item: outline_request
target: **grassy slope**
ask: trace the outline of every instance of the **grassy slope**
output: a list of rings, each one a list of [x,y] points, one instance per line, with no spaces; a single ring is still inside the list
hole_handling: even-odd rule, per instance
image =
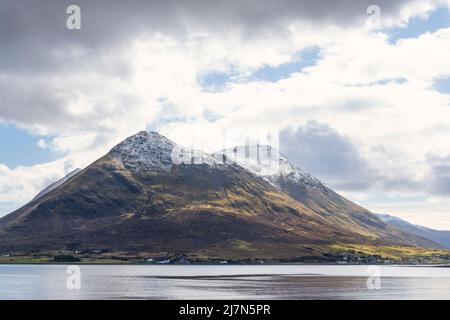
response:
[[[403,259],[414,258],[421,258],[419,257],[433,259],[433,257],[450,255],[450,250],[440,249],[434,249],[417,247],[393,245],[376,246],[360,244],[350,244],[339,243],[326,246],[334,253],[343,253],[361,255],[378,255],[385,258],[399,261]]]

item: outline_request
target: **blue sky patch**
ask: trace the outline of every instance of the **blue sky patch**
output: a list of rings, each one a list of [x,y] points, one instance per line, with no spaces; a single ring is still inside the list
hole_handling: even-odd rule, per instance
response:
[[[204,75],[199,78],[199,82],[203,88],[207,89],[208,90],[216,90],[223,89],[228,82],[232,82],[232,78],[236,77],[237,73],[234,71],[226,72],[222,72],[214,71]]]
[[[416,38],[423,34],[427,32],[432,33],[440,29],[450,27],[450,10],[446,7],[439,7],[434,11],[430,14],[428,18],[416,17],[411,18],[407,26],[402,28],[403,27],[398,27],[386,30],[386,31],[390,36],[388,41],[392,44],[396,43],[400,39],[405,39]]]
[[[450,76],[448,77],[435,80],[434,85],[433,84],[434,89],[441,93],[446,94],[450,94]]]
[[[276,82],[289,77],[293,74],[301,71],[305,68],[315,65],[319,59],[320,47],[314,46],[301,51],[297,53],[292,61],[276,66],[272,66],[266,65],[254,71],[250,76],[240,77],[239,72],[234,68],[227,72],[212,71],[199,77],[198,81],[203,88],[207,90],[221,90],[229,83],[240,81],[246,82],[253,81],[263,81]]]
[[[0,123],[0,146],[1,150],[0,159],[0,163],[4,164],[11,168],[19,166],[29,166],[50,161],[57,159],[58,155],[49,149],[43,149],[37,146],[38,140],[44,137],[35,136],[11,124]]]
[[[12,212],[18,208],[18,204],[17,203],[9,202],[2,202],[4,203],[0,203],[0,217],[1,217]]]
[[[289,77],[293,74],[302,71],[304,68],[312,66],[316,64],[319,58],[320,49],[317,47],[312,47],[304,50],[298,53],[293,61],[274,67],[269,66],[265,66],[257,70],[252,75],[251,80],[258,81],[266,81],[275,82]]]

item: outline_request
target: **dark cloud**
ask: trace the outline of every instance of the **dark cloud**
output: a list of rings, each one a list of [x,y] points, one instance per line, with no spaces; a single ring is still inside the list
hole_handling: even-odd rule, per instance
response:
[[[368,160],[362,157],[358,149],[349,138],[339,133],[328,125],[314,121],[310,121],[305,125],[296,129],[285,129],[280,132],[280,149],[283,154],[300,167],[323,180],[333,188],[348,191],[363,191],[375,187],[385,191],[421,193],[446,197],[450,197],[450,156],[440,156],[431,153],[426,156],[426,163],[429,169],[429,175],[419,180],[405,174],[401,169],[401,163],[393,176],[384,176],[372,168]],[[386,153],[385,147],[378,145],[371,151]]]
[[[71,113],[64,111],[65,96],[72,94],[69,83],[62,83],[57,89],[51,78],[56,75],[62,79],[91,72],[109,78],[125,78],[132,73],[129,61],[126,57],[120,56],[133,40],[145,36],[150,36],[161,33],[183,39],[193,31],[207,31],[213,35],[231,31],[238,32],[245,36],[260,36],[266,32],[282,33],[287,23],[299,19],[305,19],[319,23],[332,23],[345,25],[366,18],[366,9],[371,1],[349,0],[319,1],[293,0],[241,0],[237,1],[177,0],[165,1],[133,0],[129,1],[115,0],[42,0],[38,1],[22,0],[0,0],[0,94],[0,120],[7,120],[29,123],[30,117],[34,117],[34,123],[47,124],[52,121],[59,123],[67,122],[72,124]],[[66,29],[67,7],[75,3],[81,7],[82,30],[70,30]],[[384,0],[377,3],[383,8],[383,12],[396,12],[405,1],[401,0],[391,1]],[[42,81],[34,81],[34,77],[40,77]],[[17,79],[16,83],[10,83],[12,78]]]
[[[440,156],[429,154],[427,157],[427,161],[431,169],[430,180],[431,193],[441,196],[450,196],[450,156]]]
[[[72,120],[70,115],[64,107],[66,103],[71,97],[67,94],[64,96],[58,94],[59,92],[50,85],[46,84],[37,83],[33,81],[31,86],[30,82],[26,83],[17,82],[11,79],[0,78],[0,119],[8,121],[17,121],[22,124],[29,123],[27,124],[45,123],[51,125],[55,125],[59,124],[64,125],[66,121],[70,122]]]
[[[285,25],[291,21],[301,19],[323,24],[328,23],[347,25],[367,18],[366,9],[374,1],[364,0],[330,0],[326,1],[286,0],[273,1],[269,0],[221,0],[217,1],[197,0],[177,0],[165,1],[133,0],[129,1],[115,0],[104,1],[100,0],[42,0],[38,1],[20,0],[0,0],[0,42],[2,46],[0,53],[0,70],[19,68],[27,69],[51,67],[56,64],[59,68],[70,63],[70,49],[79,52],[80,47],[98,50],[111,45],[127,45],[129,40],[141,35],[159,33],[164,33],[181,38],[193,30],[200,30],[214,33],[232,29],[238,30],[247,35],[259,35],[265,32],[282,32]],[[82,17],[82,29],[74,31],[66,28],[66,7],[75,3],[81,7]],[[408,0],[380,0],[376,2],[381,8],[384,16],[397,13]],[[86,50],[90,55],[81,58],[93,57],[92,51]],[[67,54],[61,56],[56,54],[62,50]]]
[[[118,93],[106,97],[111,99],[106,101],[104,96],[85,102],[92,105],[91,111],[79,112],[75,109],[79,103],[81,94],[76,88],[78,83],[67,80],[63,83],[57,80],[50,81],[46,78],[29,78],[25,81],[20,77],[0,77],[0,121],[7,121],[28,127],[45,127],[53,130],[66,131],[73,130],[78,131],[93,130],[100,134],[103,130],[107,131],[115,127],[111,123],[127,116],[127,110],[143,102],[134,96]],[[104,88],[100,85],[91,89],[100,91]],[[110,121],[101,122],[107,116]]]
[[[340,134],[329,126],[315,121],[309,121],[306,125],[295,130],[291,129],[285,129],[280,132],[280,149],[283,154],[302,168],[323,180],[332,187],[342,190],[364,190],[370,187],[374,183],[375,177],[368,162],[361,156],[358,150],[349,138]]]

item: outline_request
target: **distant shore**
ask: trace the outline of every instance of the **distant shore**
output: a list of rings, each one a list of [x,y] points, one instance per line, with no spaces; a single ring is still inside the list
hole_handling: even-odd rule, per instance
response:
[[[352,244],[334,244],[317,252],[324,252],[316,255],[278,256],[269,254],[260,256],[216,254],[217,255],[156,252],[133,252],[106,250],[70,250],[33,252],[0,252],[0,264],[50,264],[117,265],[450,265],[450,251],[446,250],[396,246],[368,246]]]
[[[130,261],[126,261],[110,259],[91,259],[76,261],[69,261],[65,262],[61,261],[55,261],[51,258],[45,259],[35,259],[28,257],[15,257],[8,260],[4,259],[0,259],[0,265],[106,265],[153,266],[263,266],[298,265],[320,265],[343,266],[356,266],[360,265],[365,266],[371,265],[390,266],[414,266],[445,267],[450,267],[450,262],[446,263],[438,262],[418,263],[398,262],[382,263],[378,262],[366,263],[342,263],[341,261],[331,262],[310,262],[288,261],[266,261],[262,262],[240,261],[236,261],[224,263],[207,261],[185,262],[186,263],[177,262],[163,263],[140,261],[136,260]]]

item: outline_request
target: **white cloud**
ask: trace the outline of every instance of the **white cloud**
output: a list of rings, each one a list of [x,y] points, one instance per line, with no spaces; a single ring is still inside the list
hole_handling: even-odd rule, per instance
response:
[[[42,149],[46,149],[50,148],[50,147],[44,139],[39,139],[36,144],[37,146],[38,147]]]
[[[83,167],[103,154],[123,138],[149,126],[154,127],[182,144],[188,130],[203,127],[210,139],[209,150],[214,148],[214,137],[220,137],[223,132],[263,126],[278,129],[289,127],[298,128],[313,120],[326,124],[338,133],[349,138],[361,157],[376,174],[374,187],[407,193],[417,189],[430,173],[429,153],[444,158],[450,153],[448,120],[450,116],[450,98],[432,89],[433,80],[450,74],[450,29],[441,29],[434,33],[390,44],[386,35],[380,32],[368,32],[360,27],[298,19],[292,19],[275,30],[249,33],[241,28],[208,30],[197,25],[181,36],[174,36],[173,30],[138,34],[134,37],[124,38],[120,44],[113,42],[104,47],[87,48],[80,44],[68,47],[67,52],[58,47],[51,55],[58,57],[67,55],[69,65],[40,72],[34,70],[0,74],[0,119],[11,121],[30,131],[53,136],[37,143],[41,147],[50,148],[65,154],[64,158],[47,164],[11,169],[0,165],[1,202],[25,203],[46,184],[61,177],[74,167]],[[319,63],[278,82],[245,82],[245,76],[264,65],[276,66],[290,61],[297,52],[313,45],[321,48]],[[198,82],[199,76],[211,71],[226,71],[232,69],[238,71],[237,82],[228,84],[224,90],[216,92],[204,90]],[[426,15],[437,2],[417,1],[403,7],[399,14],[384,16],[386,25],[402,24],[414,15]],[[210,123],[204,116],[207,112],[216,114],[218,120]],[[358,191],[358,200],[367,195]]]
[[[8,203],[12,202],[17,203],[24,203],[28,201],[47,185],[61,177],[64,173],[64,161],[59,160],[53,162],[27,167],[18,167],[13,170],[4,165],[0,164],[0,203]]]

